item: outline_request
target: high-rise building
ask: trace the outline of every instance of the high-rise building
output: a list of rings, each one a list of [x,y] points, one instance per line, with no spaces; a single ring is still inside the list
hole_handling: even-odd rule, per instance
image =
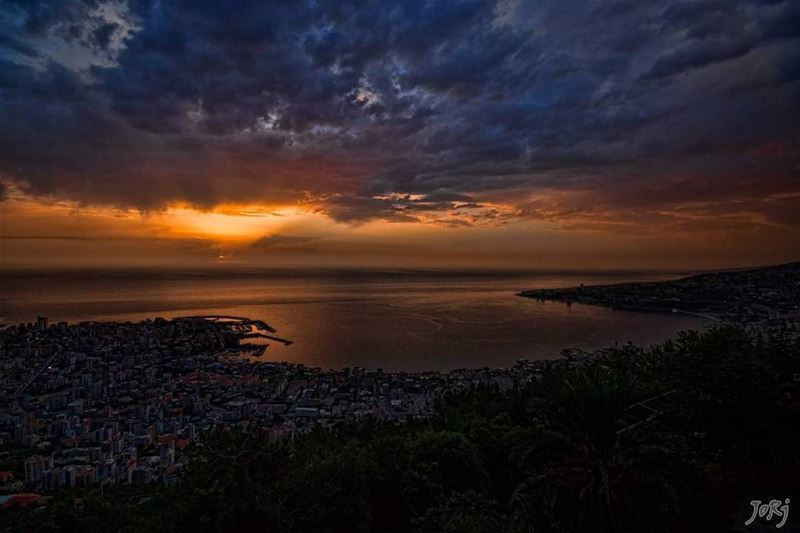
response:
[[[29,436],[35,434],[37,430],[37,419],[35,411],[31,410],[32,411],[25,411],[23,415],[23,431],[25,436]]]
[[[76,416],[82,414],[84,409],[84,403],[82,399],[78,399],[69,403],[67,406],[67,411],[68,415],[72,416]]]
[[[160,460],[161,465],[165,467],[173,465],[175,458],[175,454],[174,441],[167,443],[162,443],[159,450]]]
[[[43,472],[52,469],[53,465],[52,462],[52,458],[48,458],[40,455],[35,455],[26,459],[24,464],[25,472],[25,482],[34,484],[39,482]]]

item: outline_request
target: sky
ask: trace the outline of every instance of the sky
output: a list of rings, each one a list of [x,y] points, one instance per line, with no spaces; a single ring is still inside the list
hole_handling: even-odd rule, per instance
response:
[[[696,269],[756,265],[800,260],[800,1],[529,1],[334,1],[0,0],[0,268],[100,266],[221,265],[403,267]]]

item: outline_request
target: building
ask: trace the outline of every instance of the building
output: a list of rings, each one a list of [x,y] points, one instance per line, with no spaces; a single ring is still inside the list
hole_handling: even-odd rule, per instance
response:
[[[35,455],[26,459],[24,464],[25,472],[25,479],[26,483],[34,484],[39,482],[43,472],[52,469],[53,465],[52,458],[47,458],[40,455]]]

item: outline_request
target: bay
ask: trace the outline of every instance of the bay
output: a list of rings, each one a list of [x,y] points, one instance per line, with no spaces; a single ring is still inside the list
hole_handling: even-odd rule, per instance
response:
[[[278,330],[278,336],[294,341],[289,347],[271,342],[261,360],[288,361],[324,368],[363,367],[397,371],[413,371],[512,366],[519,358],[538,359],[557,357],[563,349],[592,350],[630,341],[642,345],[660,342],[682,330],[702,328],[709,321],[695,316],[618,311],[594,306],[535,301],[515,295],[525,289],[675,278],[676,274],[549,272],[460,272],[292,270],[125,270],[114,271],[96,270],[47,272],[37,271],[0,271],[0,319],[5,324],[34,321],[37,315],[45,315],[52,321],[135,321],[158,316],[231,315],[263,320]]]

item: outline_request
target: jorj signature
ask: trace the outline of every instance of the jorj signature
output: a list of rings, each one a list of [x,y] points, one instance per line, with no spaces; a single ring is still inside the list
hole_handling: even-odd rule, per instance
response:
[[[744,523],[748,526],[755,521],[756,518],[763,518],[769,523],[775,516],[781,520],[774,526],[779,529],[786,523],[789,513],[789,507],[790,499],[786,498],[783,506],[780,500],[775,499],[771,500],[767,503],[764,503],[760,500],[754,500],[750,502],[753,508],[753,513],[749,520]]]

